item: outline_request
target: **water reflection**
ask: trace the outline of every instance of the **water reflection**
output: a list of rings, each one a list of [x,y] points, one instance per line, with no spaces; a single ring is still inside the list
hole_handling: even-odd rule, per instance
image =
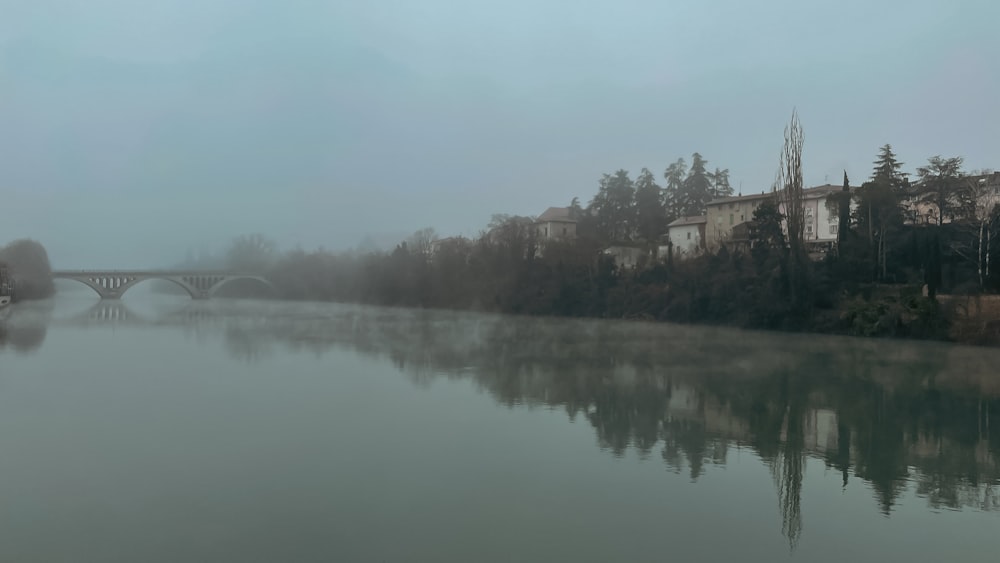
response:
[[[47,327],[50,321],[52,309],[51,303],[43,303],[28,305],[16,305],[0,311],[0,353],[9,348],[17,353],[28,354],[38,351],[42,346],[47,334]]]
[[[879,510],[890,515],[901,493],[911,486],[933,507],[996,510],[1000,438],[991,433],[990,420],[998,411],[1000,386],[990,367],[1000,359],[997,351],[940,345],[736,332],[728,330],[655,325],[495,317],[454,313],[347,308],[334,315],[307,318],[273,316],[255,328],[229,327],[243,335],[244,342],[282,342],[294,349],[346,348],[389,359],[420,385],[442,378],[470,378],[504,405],[562,407],[570,418],[584,418],[594,429],[599,447],[620,456],[632,447],[646,457],[658,448],[667,467],[697,480],[708,464],[725,465],[730,447],[749,446],[765,461],[774,476],[785,536],[794,547],[803,528],[801,505],[803,475],[807,457],[819,458],[836,471],[843,487],[850,486],[852,476],[871,484]]]
[[[782,531],[794,548],[804,528],[801,497],[807,459],[821,459],[845,488],[860,480],[872,488],[877,509],[890,516],[902,492],[912,490],[933,508],[997,510],[999,436],[990,429],[1000,409],[1000,378],[992,376],[1000,351],[946,345],[743,332],[721,329],[627,323],[525,318],[344,306],[216,301],[193,303],[151,318],[135,313],[122,304],[101,303],[79,316],[57,322],[134,326],[173,326],[200,334],[223,334],[229,355],[242,362],[262,362],[280,349],[321,354],[339,348],[391,361],[417,385],[427,385],[440,378],[470,380],[508,408],[560,408],[573,420],[584,420],[594,429],[598,447],[618,457],[633,449],[646,458],[658,453],[668,469],[697,481],[710,465],[724,466],[732,448],[750,447],[771,470],[782,515]]]

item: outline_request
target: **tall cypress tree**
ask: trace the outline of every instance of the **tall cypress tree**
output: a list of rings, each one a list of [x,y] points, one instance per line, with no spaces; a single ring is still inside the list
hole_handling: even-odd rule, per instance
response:
[[[838,247],[838,255],[841,255],[841,249],[845,240],[850,227],[850,201],[851,197],[849,180],[845,169],[844,173],[843,186],[839,201],[839,217],[837,243]]]

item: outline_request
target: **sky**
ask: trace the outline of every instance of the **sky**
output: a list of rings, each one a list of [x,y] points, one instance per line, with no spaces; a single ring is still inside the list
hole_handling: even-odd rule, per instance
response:
[[[156,0],[0,0],[0,242],[28,236],[45,244],[55,268],[145,268],[173,263],[191,252],[223,250],[235,235],[263,232],[284,248],[350,249],[366,241],[388,246],[420,228],[434,227],[440,235],[476,235],[495,213],[538,215],[548,207],[592,199],[602,173],[648,168],[660,178],[669,163],[698,151],[713,167],[729,168],[732,185],[746,194],[771,189],[785,127],[795,107],[805,130],[805,184],[840,183],[845,169],[855,185],[867,178],[879,146],[890,142],[910,173],[931,155],[963,156],[968,169],[1000,168],[1000,4],[991,0],[907,1],[696,0],[692,1],[476,0]]]

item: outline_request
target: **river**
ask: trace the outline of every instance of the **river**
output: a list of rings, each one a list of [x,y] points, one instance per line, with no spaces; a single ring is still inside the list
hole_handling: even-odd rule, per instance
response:
[[[232,300],[197,302],[139,294],[122,302],[100,302],[69,293],[50,302],[14,305],[0,325],[0,561],[93,562],[454,561],[987,561],[1000,557],[1000,351],[935,343],[884,341],[628,322],[530,318],[327,304]]]

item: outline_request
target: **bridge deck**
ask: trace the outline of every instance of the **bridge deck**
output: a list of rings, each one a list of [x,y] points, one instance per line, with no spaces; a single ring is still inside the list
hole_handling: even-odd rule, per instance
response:
[[[51,273],[52,277],[63,277],[92,275],[99,276],[109,275],[153,277],[151,276],[218,276],[261,277],[261,274],[255,273],[242,272],[219,270],[136,270],[89,269],[85,270],[53,270]]]
[[[130,287],[147,280],[159,279],[175,283],[184,289],[195,299],[207,299],[220,287],[231,281],[243,279],[256,280],[274,289],[273,285],[262,275],[227,271],[161,270],[54,270],[50,276],[54,279],[73,280],[84,284],[91,288],[104,299],[119,299]]]

